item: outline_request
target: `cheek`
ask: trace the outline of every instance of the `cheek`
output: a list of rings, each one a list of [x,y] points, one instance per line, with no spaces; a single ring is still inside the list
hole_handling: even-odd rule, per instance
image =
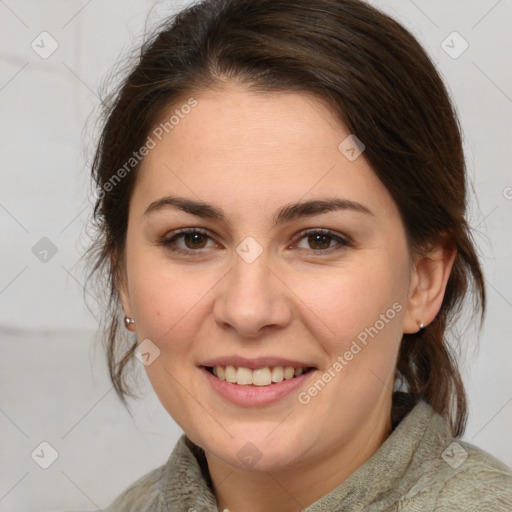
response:
[[[195,382],[191,377],[196,370],[190,359],[193,348],[193,340],[198,339],[198,331],[212,306],[208,304],[208,294],[214,284],[213,278],[190,271],[172,269],[169,264],[161,265],[156,262],[136,257],[134,253],[130,262],[130,293],[137,325],[137,334],[140,341],[150,339],[160,349],[160,356],[152,363],[144,368],[154,390],[164,407],[177,423],[184,429],[191,430],[190,418],[201,417],[201,408],[190,396],[201,396],[194,389]],[[187,382],[187,391],[182,385]]]
[[[355,339],[361,332],[377,323],[381,328],[381,315],[385,316],[387,332],[392,324],[394,333],[398,332],[396,326],[400,324],[400,310],[405,311],[405,301],[407,297],[407,270],[405,264],[401,264],[395,255],[378,254],[376,252],[368,257],[347,265],[324,272],[304,273],[295,275],[290,286],[300,299],[304,313],[303,318],[310,318],[310,328],[327,340],[337,349],[342,349],[348,340]]]
[[[194,299],[196,286],[190,286],[183,272],[179,272],[167,263],[162,256],[159,248],[145,246],[143,241],[129,235],[127,243],[127,255],[126,259],[130,299],[137,327],[137,332],[139,339],[149,338],[159,346],[163,338],[180,324],[180,319],[185,317],[190,304]]]
[[[134,313],[138,319],[137,324],[137,331],[140,336],[148,337],[164,348],[163,344],[173,340],[172,346],[174,351],[179,351],[186,346],[187,340],[192,338],[198,315],[204,314],[203,308],[206,304],[208,293],[212,286],[206,277],[193,276],[189,273],[164,271],[160,272],[153,266],[149,265],[140,268],[140,272],[136,272],[132,281],[131,295],[134,307]]]
[[[405,302],[407,295],[407,266],[401,264],[400,255],[375,252],[363,261],[362,259],[334,272],[296,280],[294,289],[305,305],[301,317],[308,326],[312,336],[322,348],[327,357],[328,365],[326,379],[333,383],[323,399],[325,404],[334,403],[343,405],[346,410],[364,409],[363,402],[370,405],[382,395],[383,386],[393,388],[396,359],[402,336],[402,320],[405,313]]]

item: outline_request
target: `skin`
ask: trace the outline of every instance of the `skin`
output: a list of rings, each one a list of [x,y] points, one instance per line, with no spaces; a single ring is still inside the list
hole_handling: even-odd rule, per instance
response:
[[[350,162],[337,147],[350,134],[321,99],[302,93],[260,93],[229,82],[224,88],[193,95],[199,104],[144,158],[131,201],[120,293],[125,313],[134,319],[138,340],[150,339],[162,353],[145,371],[161,403],[194,443],[204,448],[220,510],[227,506],[231,512],[299,511],[334,489],[369,458],[391,433],[390,414],[396,361],[402,334],[418,332],[418,320],[428,326],[439,310],[455,254],[451,248],[433,245],[428,258],[411,255],[397,206],[362,155]],[[296,392],[269,406],[238,407],[216,394],[196,365],[211,357],[238,354],[246,357],[275,356],[310,362],[317,370],[305,390],[347,350],[355,338],[397,302],[402,308],[307,405],[299,403]],[[362,203],[373,215],[343,209],[297,219],[273,228],[273,213],[290,202],[339,197]],[[224,211],[228,222],[201,218],[171,207],[143,215],[149,204],[167,195],[205,201]],[[201,227],[212,238],[177,239],[174,246],[191,252],[185,256],[159,243],[180,228]],[[236,253],[236,247],[249,235],[261,245],[263,253],[250,265]],[[310,228],[325,228],[351,241],[347,246],[327,237],[324,246],[299,233]],[[250,441],[262,457],[249,469],[236,453]]]

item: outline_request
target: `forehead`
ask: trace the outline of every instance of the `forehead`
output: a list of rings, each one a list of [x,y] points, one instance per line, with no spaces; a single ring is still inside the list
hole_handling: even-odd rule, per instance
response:
[[[159,138],[152,136],[156,143],[141,164],[133,200],[146,205],[157,197],[169,193],[204,199],[212,203],[239,209],[268,209],[288,201],[296,201],[308,195],[336,195],[363,202],[387,202],[386,191],[364,158],[364,154],[352,162],[340,151],[339,146],[351,133],[336,117],[327,103],[311,95],[289,92],[253,92],[237,86],[231,86],[221,90],[207,90],[193,96],[195,107],[181,108],[188,102],[178,103],[161,117],[164,123],[173,117],[172,129],[162,130]]]

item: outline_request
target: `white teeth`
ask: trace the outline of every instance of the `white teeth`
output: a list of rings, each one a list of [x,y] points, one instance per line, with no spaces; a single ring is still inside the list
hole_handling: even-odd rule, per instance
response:
[[[242,367],[239,367],[236,374],[236,380],[237,384],[242,385],[249,385],[253,383],[253,373],[250,369]]]
[[[277,382],[282,382],[284,378],[283,375],[283,371],[284,373],[283,367],[274,367],[272,371],[272,375],[271,376],[272,382],[279,383]]]
[[[270,369],[267,367],[255,370],[253,370],[252,375],[253,384],[259,386],[265,386],[270,385],[272,381]]]
[[[236,383],[236,369],[232,366],[227,366],[225,370],[225,379],[227,382]]]
[[[244,367],[224,366],[217,366],[212,369],[213,374],[222,380],[240,385],[246,385],[267,386],[273,383],[279,383],[284,380],[288,380],[301,375],[307,370],[303,367],[296,368],[277,366],[272,368],[268,367],[259,368],[254,370]]]
[[[284,379],[287,380],[288,380],[294,377],[295,371],[293,367],[286,367],[284,370]]]

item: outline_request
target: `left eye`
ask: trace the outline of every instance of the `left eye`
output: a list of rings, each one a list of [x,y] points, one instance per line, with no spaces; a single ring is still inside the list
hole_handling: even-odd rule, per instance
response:
[[[206,248],[209,240],[213,241],[213,239],[207,232],[197,228],[191,228],[182,230],[170,237],[166,238],[161,241],[162,245],[177,253],[187,254],[200,251]],[[297,243],[297,247],[315,252],[327,252],[327,250],[337,246],[343,247],[349,245],[349,240],[328,230],[317,229],[302,232],[298,238],[299,241],[304,240],[309,247],[301,247]],[[184,242],[184,247],[177,244],[180,239]]]
[[[327,230],[316,230],[312,230],[302,233],[299,239],[300,240],[306,239],[306,244],[310,245],[306,249],[312,248],[314,252],[323,252],[327,249],[331,249],[333,247],[332,242],[336,242],[335,246],[337,245],[342,247],[349,245],[349,241],[347,239]]]

